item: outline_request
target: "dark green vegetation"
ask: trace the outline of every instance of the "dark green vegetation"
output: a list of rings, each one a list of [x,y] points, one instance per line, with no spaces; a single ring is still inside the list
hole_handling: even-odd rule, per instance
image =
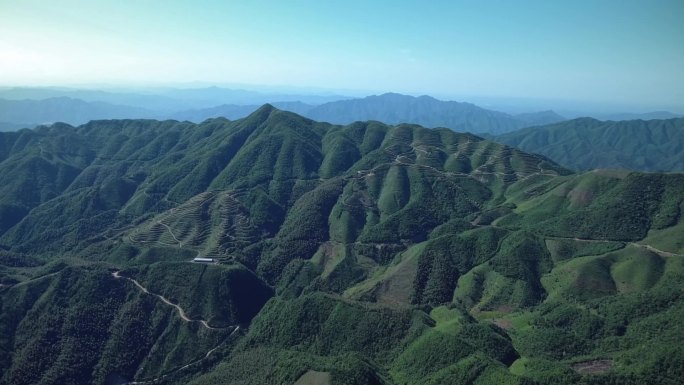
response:
[[[660,120],[601,121],[589,118],[580,118],[572,120],[544,126],[524,129],[493,137],[495,141],[516,147],[524,151],[541,154],[568,168],[579,171],[600,168],[607,168],[646,171],[651,172],[684,172],[684,118]]]
[[[576,384],[677,384],[684,375],[681,319],[684,315],[684,176],[600,171],[575,175],[546,159],[470,135],[409,125],[388,126],[374,121],[334,127],[266,106],[242,120],[213,119],[200,124],[143,120],[95,121],[77,128],[62,124],[0,135],[0,384],[120,384],[130,380],[175,384]],[[198,255],[219,261],[208,265],[189,262]]]

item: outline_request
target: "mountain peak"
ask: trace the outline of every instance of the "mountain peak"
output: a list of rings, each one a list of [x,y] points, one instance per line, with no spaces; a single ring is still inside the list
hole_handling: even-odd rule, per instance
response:
[[[403,100],[415,99],[415,97],[398,93],[389,92],[383,94],[370,96],[372,97],[388,99],[405,99]]]
[[[311,120],[291,111],[279,109],[268,103],[263,105],[242,120],[246,122],[260,124],[267,122],[278,122],[291,121],[287,125],[296,124],[300,124]]]
[[[278,109],[271,104],[269,103],[265,103],[265,104],[258,108],[254,113],[269,113],[269,114],[275,111],[279,111]]]
[[[433,101],[440,102],[440,100],[428,95],[422,95],[417,97],[415,96],[391,92],[373,96],[371,97],[379,98],[396,100],[415,101],[413,100]]]
[[[269,118],[272,113],[279,111],[276,107],[268,103],[266,103],[247,116],[246,119],[257,119],[263,121]]]
[[[279,112],[279,110],[272,105],[267,103],[263,105],[242,119],[244,123],[254,126],[260,125],[270,119],[274,112]]]
[[[521,127],[525,124],[504,113],[484,109],[472,104],[453,101],[442,101],[426,95],[417,97],[395,93],[387,93],[379,95],[374,95],[363,98],[327,103],[316,107],[305,113],[307,117],[317,120],[330,122],[336,124],[348,124],[355,121],[361,121],[374,120],[389,124],[413,123],[432,128],[437,127],[444,127],[463,132],[467,131],[479,133],[500,133],[514,130]]]

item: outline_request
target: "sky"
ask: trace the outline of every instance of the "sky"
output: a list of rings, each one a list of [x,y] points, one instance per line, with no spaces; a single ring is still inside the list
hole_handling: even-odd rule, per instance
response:
[[[188,1],[158,0],[0,0],[0,86],[32,85],[53,86],[112,84],[116,85],[249,84],[312,87],[319,89],[442,95],[470,95],[545,99],[549,98],[619,103],[684,110],[684,0],[586,0],[564,1],[535,0],[495,1],[312,0]]]

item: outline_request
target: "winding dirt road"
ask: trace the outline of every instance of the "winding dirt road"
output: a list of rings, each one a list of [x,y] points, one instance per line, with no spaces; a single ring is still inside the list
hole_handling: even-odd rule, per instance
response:
[[[128,382],[123,385],[137,385],[155,383],[168,377],[173,374],[177,372],[185,369],[197,364],[202,361],[210,357],[211,354],[218,349],[221,345],[232,337],[240,328],[239,326],[236,326],[234,330],[230,333],[226,339],[221,342],[216,346],[210,350],[201,358],[182,366],[165,373],[158,377],[148,380]]]
[[[182,248],[182,242],[176,237],[171,228],[171,227],[164,223],[160,220],[157,220],[157,223],[161,225],[166,228],[175,241],[178,243],[179,248]]]
[[[132,278],[127,277],[120,275],[120,271],[116,271],[112,273],[112,277],[119,279],[125,279],[131,281],[135,286],[146,294],[152,295],[158,298],[166,304],[175,308],[182,319],[187,322],[197,322],[201,324],[206,328],[212,330],[220,330],[233,328],[236,326],[222,327],[212,327],[206,320],[198,319],[194,319],[190,318],[187,314],[179,305],[175,304],[166,298],[161,295],[151,292],[145,287],[136,280]]]
[[[36,277],[17,283],[13,285],[3,285],[6,287],[18,287],[32,282],[35,281],[54,276],[60,273],[62,271],[58,271],[56,272],[55,272]]]
[[[547,238],[554,239],[570,239],[575,241],[588,242],[598,242],[609,243],[613,242],[618,243],[622,243],[624,244],[646,249],[663,257],[680,257],[684,256],[679,254],[661,250],[647,244],[635,242],[612,240],[593,239],[579,238],[575,237],[575,238],[553,236]]]
[[[240,330],[240,325],[219,328],[210,326],[206,320],[190,318],[184,310],[178,305],[170,301],[161,295],[151,292],[136,280],[131,278],[120,275],[120,271],[115,271],[111,275],[117,279],[125,279],[130,281],[140,290],[145,294],[152,295],[158,298],[167,305],[175,308],[182,320],[186,322],[198,322],[204,327],[210,330],[218,330],[233,329],[229,335],[213,348],[208,351],[204,356],[187,364],[167,372],[156,378],[140,381],[127,382],[128,385],[156,383],[172,374],[190,367],[208,358],[222,345],[231,338],[234,334]]]
[[[660,256],[667,257],[683,257],[684,255],[679,254],[660,250],[652,246],[647,244],[633,243],[630,242],[630,244],[640,247],[645,248],[648,250],[660,255]]]

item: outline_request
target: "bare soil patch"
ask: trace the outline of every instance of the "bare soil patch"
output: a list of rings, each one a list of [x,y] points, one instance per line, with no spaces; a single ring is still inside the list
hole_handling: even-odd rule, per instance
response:
[[[305,373],[296,381],[294,385],[331,385],[331,376],[329,372],[321,372],[310,370]]]
[[[599,360],[594,360],[576,363],[571,366],[573,370],[580,374],[602,374],[608,372],[614,365],[613,360],[605,359]]]
[[[497,326],[505,330],[509,330],[513,329],[513,323],[511,320],[505,319],[493,319],[492,322],[493,323]]]

